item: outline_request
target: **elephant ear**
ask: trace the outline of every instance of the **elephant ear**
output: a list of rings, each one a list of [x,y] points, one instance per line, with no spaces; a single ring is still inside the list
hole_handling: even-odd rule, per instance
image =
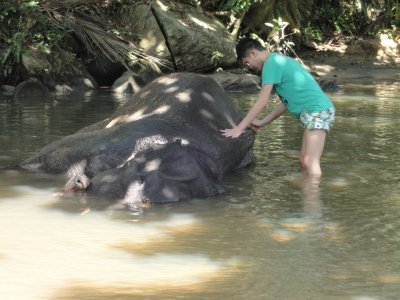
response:
[[[186,182],[188,185],[192,195],[196,197],[204,197],[215,196],[225,191],[219,182],[220,177],[217,171],[218,169],[216,163],[209,157],[203,153],[195,149],[185,148],[183,152],[178,150],[172,157],[176,159],[172,159],[169,155],[170,160],[166,161],[159,170],[160,174],[163,178],[180,182]]]
[[[168,161],[165,161],[160,168],[160,175],[165,178],[171,180],[182,182],[188,182],[193,180],[197,178],[200,174],[200,168],[196,160],[191,157],[186,151],[184,152],[179,151],[173,158],[169,157]]]
[[[208,156],[204,153],[192,147],[181,146],[176,148],[173,154],[169,153],[168,158],[162,165],[160,169],[161,174],[164,178],[184,182],[191,181],[197,178],[201,175],[204,175],[213,180],[221,180],[216,163]]]

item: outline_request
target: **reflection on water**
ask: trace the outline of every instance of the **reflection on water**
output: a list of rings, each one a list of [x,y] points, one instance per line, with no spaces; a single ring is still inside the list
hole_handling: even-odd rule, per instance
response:
[[[328,137],[322,163],[324,174],[319,182],[301,176],[298,158],[303,130],[291,116],[285,116],[260,132],[254,147],[258,162],[255,167],[227,176],[223,182],[227,192],[220,197],[155,207],[138,215],[133,212],[98,209],[88,210],[81,198],[58,199],[56,195],[63,182],[63,178],[39,174],[24,174],[5,170],[0,172],[0,299],[84,299],[369,299],[397,299],[400,292],[400,161],[398,137],[400,102],[398,98],[400,83],[345,84],[340,94],[331,95],[337,109],[337,122]],[[8,99],[0,99],[0,167],[12,166],[48,143],[108,116],[127,98],[117,99],[104,90],[103,92],[65,96],[45,103],[28,99],[15,103]],[[236,95],[235,99],[246,111],[254,100],[254,96]]]

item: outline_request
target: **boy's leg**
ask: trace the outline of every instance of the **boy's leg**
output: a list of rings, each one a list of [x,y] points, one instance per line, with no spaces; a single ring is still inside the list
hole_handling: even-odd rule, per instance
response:
[[[321,129],[312,129],[314,130],[305,129],[303,136],[301,155],[300,159],[303,170],[309,175],[319,176],[322,174],[320,166],[320,160],[324,147],[325,142],[326,134],[325,130]]]

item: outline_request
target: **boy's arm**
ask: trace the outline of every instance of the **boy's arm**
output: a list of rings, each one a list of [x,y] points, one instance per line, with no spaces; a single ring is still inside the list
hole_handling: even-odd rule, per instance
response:
[[[230,137],[235,138],[240,136],[243,132],[253,121],[257,116],[268,104],[273,85],[269,84],[263,86],[258,95],[257,101],[254,105],[250,110],[246,116],[239,124],[240,125],[235,126],[231,129],[225,129],[221,131],[225,137]]]
[[[277,105],[275,109],[269,113],[266,117],[261,120],[252,120],[254,121],[250,124],[256,127],[262,127],[270,123],[281,116],[281,115],[285,113],[287,109],[285,105],[282,102],[278,105]]]

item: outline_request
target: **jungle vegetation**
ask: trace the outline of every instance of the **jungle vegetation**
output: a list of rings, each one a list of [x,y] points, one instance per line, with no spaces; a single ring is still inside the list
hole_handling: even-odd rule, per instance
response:
[[[32,45],[43,52],[70,47],[68,36],[73,35],[80,40],[82,47],[78,52],[83,53],[82,58],[102,54],[114,61],[136,60],[151,67],[166,63],[142,51],[136,46],[138,41],[133,28],[127,28],[118,17],[120,12],[140,3],[152,3],[149,0],[2,0],[0,4],[0,83],[14,83],[23,71],[21,64],[21,57],[28,47]],[[267,0],[165,0],[166,3],[173,5],[188,4],[220,19],[230,32],[236,39],[246,35],[254,35],[265,41],[287,47],[298,47],[303,39],[321,42],[345,36],[355,37],[368,35],[373,36],[383,32],[398,40],[400,33],[400,5],[398,0]]]

